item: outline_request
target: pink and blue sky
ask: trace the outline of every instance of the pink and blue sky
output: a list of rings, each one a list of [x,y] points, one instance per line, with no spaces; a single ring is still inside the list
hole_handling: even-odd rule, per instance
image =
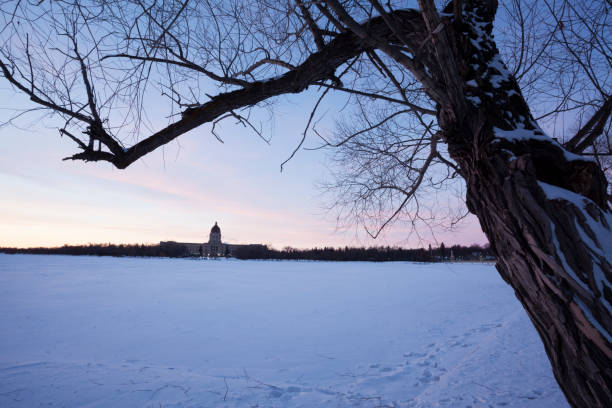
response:
[[[220,144],[212,135],[209,126],[202,126],[123,170],[117,170],[109,164],[74,162],[60,160],[76,152],[74,142],[59,136],[52,119],[40,120],[40,114],[32,114],[16,122],[19,126],[0,127],[0,182],[2,186],[0,205],[0,246],[24,247],[107,242],[116,243],[156,243],[162,240],[193,242],[207,242],[210,228],[218,220],[225,243],[266,243],[278,248],[286,246],[299,247],[361,245],[397,245],[415,247],[442,242],[468,244],[486,242],[476,219],[470,216],[455,231],[421,231],[421,240],[405,226],[399,225],[390,228],[375,241],[358,228],[338,229],[334,213],[325,210],[326,201],[315,184],[329,176],[324,151],[301,151],[280,171],[280,164],[287,158],[298,143],[314,100],[308,94],[298,97],[280,98],[274,106],[274,120],[263,124],[266,135],[272,137],[270,146],[252,133],[228,119],[219,130],[225,142]],[[14,112],[11,108],[29,106],[24,98],[14,93],[6,83],[0,83],[0,119],[5,122]]]

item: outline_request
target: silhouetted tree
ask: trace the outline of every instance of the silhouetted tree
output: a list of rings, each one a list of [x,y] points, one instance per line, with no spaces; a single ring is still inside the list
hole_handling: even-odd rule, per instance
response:
[[[369,0],[273,1],[269,0],[165,2],[129,1],[60,2],[19,1],[1,4],[0,70],[5,80],[40,108],[57,114],[65,121],[59,132],[77,144],[79,151],[68,159],[108,162],[121,169],[202,124],[214,124],[228,117],[259,130],[249,122],[249,109],[280,95],[301,92],[312,86],[323,89],[302,136],[310,130],[320,100],[333,90],[348,95],[357,113],[339,126],[336,139],[318,131],[324,145],[338,147],[339,161],[345,168],[336,185],[339,203],[368,228],[372,236],[400,216],[415,223],[428,219],[423,201],[458,176],[465,181],[467,209],[476,214],[496,256],[499,273],[514,289],[542,338],[558,382],[573,406],[612,407],[612,238],[606,166],[610,150],[609,119],[612,108],[610,90],[609,1],[568,0],[531,2],[509,1],[502,4],[503,19],[496,21],[497,0],[453,0],[439,11],[433,0],[418,0],[418,9],[402,8],[404,3]],[[169,125],[146,135],[142,120],[153,85],[171,104]],[[576,133],[559,141],[549,138],[539,125],[560,120],[566,111]],[[499,23],[505,35],[498,44],[492,33]]]

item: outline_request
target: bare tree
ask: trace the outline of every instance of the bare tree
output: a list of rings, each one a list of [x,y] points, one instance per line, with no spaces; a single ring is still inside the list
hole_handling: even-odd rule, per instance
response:
[[[454,0],[439,10],[433,0],[418,0],[418,9],[407,8],[403,1],[354,0],[338,1],[199,0],[156,3],[152,1],[30,2],[3,2],[0,65],[3,77],[41,109],[64,119],[59,131],[75,142],[80,151],[67,159],[109,162],[121,169],[196,127],[232,118],[252,127],[249,111],[279,96],[317,86],[321,91],[302,137],[312,131],[322,139],[322,146],[336,148],[344,170],[335,186],[341,190],[340,201],[367,222],[373,221],[372,235],[399,216],[424,219],[424,197],[458,179],[465,183],[467,208],[478,217],[497,257],[497,268],[523,304],[542,339],[559,384],[573,407],[612,407],[612,218],[606,174],[610,172],[610,45],[609,2],[554,0],[505,2],[499,12],[496,0]],[[346,95],[354,108],[350,121],[339,123],[335,137],[313,128],[320,101],[332,91]],[[158,130],[146,115],[149,98],[157,93],[169,100],[169,123]]]

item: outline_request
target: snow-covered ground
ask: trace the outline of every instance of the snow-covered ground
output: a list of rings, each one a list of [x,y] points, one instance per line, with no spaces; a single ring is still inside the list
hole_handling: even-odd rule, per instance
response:
[[[492,265],[476,264],[353,263],[222,261],[12,255],[0,254],[0,407],[394,407],[567,407],[536,333],[511,290],[498,275]]]

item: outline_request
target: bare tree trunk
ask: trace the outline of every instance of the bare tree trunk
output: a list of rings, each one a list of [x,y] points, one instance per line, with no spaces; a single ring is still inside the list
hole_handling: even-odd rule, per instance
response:
[[[559,188],[539,182],[535,163],[549,152],[543,148],[541,154],[533,148],[515,158],[496,148],[482,150],[465,169],[468,181],[468,207],[477,215],[498,259],[497,268],[502,276],[514,289],[516,295],[525,308],[541,337],[553,367],[554,373],[569,402],[576,407],[612,407],[612,356],[611,339],[607,328],[611,327],[609,305],[612,299],[609,283],[611,274],[610,263],[605,258],[612,236],[609,223],[612,217],[605,213],[593,202]],[[581,176],[582,169],[577,168],[558,174],[569,178]],[[569,165],[567,161],[559,161],[561,165]]]
[[[553,140],[545,136],[534,121],[515,81],[505,70],[490,34],[494,8],[488,10],[481,4],[470,8],[471,2],[467,2],[463,22],[454,24],[454,31],[468,31],[468,35],[458,38],[454,44],[456,63],[467,93],[468,106],[463,114],[458,106],[439,106],[439,121],[453,157],[459,165],[467,184],[467,202],[469,210],[476,214],[498,260],[497,268],[502,277],[512,286],[535,326],[542,339],[556,378],[571,405],[575,407],[612,407],[612,253],[612,216],[606,202],[606,180],[601,170],[595,163],[571,154]],[[438,56],[441,71],[449,68]]]

